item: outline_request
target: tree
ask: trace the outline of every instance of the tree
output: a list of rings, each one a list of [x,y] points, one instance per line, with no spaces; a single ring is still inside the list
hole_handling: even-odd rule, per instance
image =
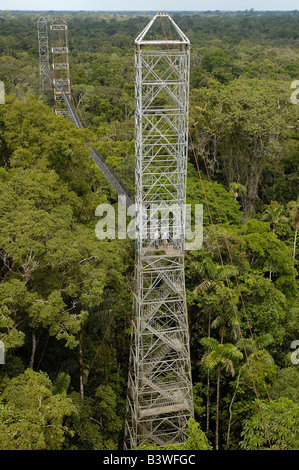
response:
[[[296,121],[296,111],[288,106],[287,99],[286,83],[262,78],[249,79],[241,76],[225,85],[221,85],[217,82],[206,88],[191,91],[191,101],[193,105],[192,117],[194,141],[199,140],[198,145],[201,153],[204,157],[211,176],[219,176],[226,185],[236,181],[247,187],[247,193],[244,199],[246,216],[255,212],[260,180],[264,168],[272,162],[276,161],[285,143],[285,139],[290,135],[288,124]],[[197,113],[196,105],[206,108],[206,112]]]
[[[71,398],[67,397],[65,393],[57,393],[53,396],[52,389],[53,385],[45,372],[34,372],[28,368],[24,373],[10,380],[2,393],[0,405],[0,450],[59,450],[62,446],[69,429],[65,424],[65,418],[75,412],[75,407],[72,402]]]
[[[200,425],[194,419],[190,419],[188,423],[187,439],[184,445],[182,450],[211,450],[211,447],[204,432],[200,429]]]
[[[122,424],[123,420],[120,414],[119,403],[119,398],[110,385],[100,385],[95,391],[93,397],[90,393],[85,399],[83,404],[80,394],[72,392],[71,396],[73,401],[76,405],[77,413],[69,417],[67,422],[68,426],[72,431],[72,435],[68,443],[68,447],[72,446],[73,449],[98,450],[115,450],[118,448],[119,434],[122,428]]]
[[[234,377],[235,371],[234,363],[237,361],[242,359],[243,355],[237,347],[230,343],[220,344],[215,338],[202,338],[201,343],[209,352],[205,353],[202,359],[203,365],[209,369],[215,369],[216,373],[217,387],[216,410],[216,421],[215,442],[216,450],[219,450],[219,417],[220,395],[220,380],[221,372],[224,370]]]
[[[289,299],[293,299],[296,294],[297,289],[296,280],[296,272],[290,251],[286,244],[282,242],[272,230],[270,230],[270,226],[268,222],[260,221],[252,219],[237,228],[237,233],[242,238],[243,250],[247,255],[252,273],[256,274],[269,273],[270,269],[272,272],[272,281],[279,292],[278,295],[282,294],[287,295]]]
[[[270,390],[270,395],[272,399],[278,399],[283,397],[288,398],[295,403],[299,403],[299,376],[296,364],[279,370],[276,378],[272,384]]]
[[[14,168],[7,172],[2,168],[0,172],[1,186],[1,227],[0,240],[1,250],[0,255],[3,265],[3,281],[0,287],[0,303],[3,313],[2,324],[6,323],[8,333],[2,330],[4,343],[10,334],[10,345],[20,346],[24,328],[31,332],[32,342],[31,367],[33,367],[36,347],[35,333],[41,328],[46,328],[51,336],[65,340],[68,347],[73,348],[78,346],[81,327],[87,318],[89,309],[101,303],[106,284],[117,285],[121,278],[121,262],[117,255],[121,247],[112,246],[114,242],[96,240],[93,229],[76,222],[80,199],[73,192],[68,190],[53,171],[24,169],[21,173]]]
[[[201,262],[197,270],[204,281],[194,288],[193,293],[196,298],[201,294],[201,297],[207,293],[208,300],[203,307],[205,313],[208,313],[208,318],[207,333],[209,338],[211,334],[211,327],[216,327],[220,325],[220,317],[223,311],[227,312],[229,308],[227,305],[227,299],[231,300],[227,287],[225,285],[225,280],[230,278],[235,274],[235,270],[228,266],[217,265],[209,258],[204,258]],[[206,432],[209,432],[210,410],[210,371],[208,367],[207,374],[207,392],[206,415]],[[221,330],[224,335],[224,329],[225,325],[223,323]],[[216,316],[218,312],[218,316],[212,321],[212,315]],[[223,336],[220,331],[220,335],[223,342]],[[221,312],[218,310],[219,304]]]
[[[276,225],[281,222],[285,222],[288,220],[287,219],[283,214],[284,207],[280,205],[275,201],[275,202],[271,201],[271,203],[266,209],[264,214],[263,219],[264,220],[268,221],[272,227],[272,232],[275,233]],[[270,266],[270,269],[269,278],[272,279],[272,271]]]
[[[182,444],[169,444],[162,448],[162,450],[177,450],[181,451],[188,450],[188,451],[193,450],[210,450],[212,449],[204,432],[200,428],[200,424],[192,418],[188,420],[187,440]],[[138,447],[134,450],[160,450],[161,452],[161,447],[159,447],[155,444],[149,443]]]
[[[299,228],[299,195],[296,201],[292,201],[288,203],[288,207],[292,210],[290,212],[290,216],[292,223],[292,225],[295,231],[293,247],[293,258],[295,258],[296,251],[296,247],[297,235]]]
[[[275,230],[278,223],[283,222],[287,222],[288,218],[283,215],[284,208],[281,204],[280,206],[276,201],[271,201],[270,205],[267,206],[264,213],[263,218],[263,220],[265,220],[269,222],[272,227],[272,232],[275,233]]]
[[[53,395],[56,395],[58,393],[66,393],[69,387],[71,378],[69,374],[67,374],[64,372],[60,372],[56,378],[54,383],[53,386],[52,391]]]
[[[241,449],[246,450],[263,450],[267,449],[278,450],[298,450],[299,446],[299,405],[288,398],[281,398],[270,402],[264,400],[260,403],[262,414],[256,401],[254,411],[251,417],[243,421],[243,429],[240,435],[244,438],[240,442]]]
[[[252,387],[254,384],[254,388],[259,395],[261,391],[265,391],[265,375],[269,376],[269,370],[274,367],[274,363],[273,358],[269,355],[265,349],[265,348],[274,341],[272,337],[269,333],[258,337],[254,341],[252,338],[243,340],[239,339],[236,345],[241,349],[239,350],[245,349],[247,361],[240,367],[237,375],[235,388],[229,407],[229,417],[227,434],[226,447],[228,447],[230,443],[230,435],[233,413],[233,405],[237,395],[237,393],[240,388],[241,384],[246,387]]]
[[[20,79],[21,79],[22,75],[22,68],[25,64],[21,61],[13,57],[9,56],[2,56],[0,59],[1,76],[1,80],[5,82],[9,87],[9,89],[13,87],[14,84],[15,86]]]
[[[94,145],[134,192],[134,39],[149,21],[146,15],[85,12],[67,14],[70,30],[71,72],[73,97],[86,129],[77,129],[68,119],[54,114],[52,93],[39,93],[36,26],[37,13],[1,12],[0,16],[0,80],[4,80],[6,105],[0,105],[0,340],[5,342],[5,364],[0,366],[1,394],[13,378],[21,377],[26,369],[47,372],[52,382],[49,388],[55,400],[71,397],[76,410],[62,419],[65,432],[60,448],[85,450],[122,448],[122,425],[124,418],[134,262],[134,244],[126,241],[100,241],[95,239],[95,207],[103,202],[116,202],[116,194],[90,157],[90,145]],[[292,345],[298,333],[298,249],[297,204],[299,172],[298,107],[290,103],[290,82],[299,78],[298,45],[298,12],[248,12],[187,15],[174,13],[174,19],[192,42],[190,81],[190,138],[187,183],[187,203],[203,205],[203,249],[185,254],[185,268],[196,414],[201,426],[206,412],[207,430],[215,427],[209,407],[216,415],[216,405],[209,403],[209,395],[216,397],[216,369],[207,372],[200,361],[204,353],[201,338],[209,335],[238,347],[233,321],[236,312],[250,362],[234,362],[235,376],[222,369],[220,380],[219,433],[220,448],[229,427],[228,448],[238,450],[243,419],[250,420],[258,409],[252,377],[261,400],[267,399],[266,384],[274,401],[286,398],[298,403],[298,371],[291,361]],[[49,433],[52,422],[39,427],[34,400],[18,409],[6,393],[6,402],[1,401],[0,424],[0,442],[9,446],[16,441],[19,447],[50,448]],[[262,220],[266,209],[275,212],[276,203],[289,221]],[[194,425],[192,448],[204,448],[204,434]],[[274,339],[269,350],[258,341],[270,333]],[[251,332],[256,339],[257,351],[248,339]],[[36,377],[30,380],[33,390],[40,392],[36,384]],[[199,177],[195,161],[196,154],[203,177]],[[18,423],[17,434],[11,439],[10,432]]]
[[[235,198],[235,199],[242,198],[246,195],[247,191],[247,190],[246,186],[236,182],[232,182],[229,186],[229,189],[233,194]]]

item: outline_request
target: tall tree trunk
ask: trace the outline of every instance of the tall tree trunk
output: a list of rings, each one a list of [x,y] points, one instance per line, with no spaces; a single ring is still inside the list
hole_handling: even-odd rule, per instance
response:
[[[295,258],[296,246],[296,242],[298,229],[295,229],[294,243],[293,250],[293,258]]]
[[[253,213],[254,213],[255,209],[255,201],[258,195],[258,186],[260,175],[260,173],[257,167],[253,167],[249,173],[247,179],[246,185],[247,189],[247,196],[245,202],[245,214],[248,216]]]
[[[209,430],[210,412],[210,371],[208,368],[207,373],[207,400],[206,409],[207,413],[206,420],[206,432],[210,431]],[[208,336],[210,339],[210,330],[211,316],[211,312],[209,312],[208,323]]]
[[[36,337],[35,333],[32,333],[32,347],[31,356],[30,360],[29,367],[30,368],[33,370],[35,356],[36,346],[37,346]]]
[[[84,374],[83,355],[83,328],[81,325],[81,329],[79,337],[79,357],[80,375],[80,379],[79,377],[80,383],[80,392],[82,403],[84,403],[84,380],[83,382]]]

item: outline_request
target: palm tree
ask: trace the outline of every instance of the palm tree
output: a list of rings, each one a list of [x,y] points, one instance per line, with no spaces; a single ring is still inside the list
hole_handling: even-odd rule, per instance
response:
[[[236,340],[238,336],[239,332],[239,322],[236,313],[234,305],[232,305],[222,311],[220,315],[218,315],[211,325],[212,329],[218,328],[220,339],[220,343],[222,344],[228,328],[229,326],[233,338]]]
[[[297,235],[299,227],[299,194],[296,201],[292,201],[288,203],[288,207],[291,209],[290,216],[292,223],[292,225],[295,231],[294,241],[293,248],[293,258],[295,258],[296,247]]]
[[[232,182],[229,186],[229,191],[232,192],[236,200],[238,199],[236,198],[246,195],[247,191],[247,190],[246,186],[236,182]]]
[[[202,260],[199,268],[197,268],[204,280],[203,282],[194,288],[193,293],[197,296],[201,291],[208,290],[212,290],[216,292],[218,288],[222,286],[225,280],[230,278],[234,276],[236,272],[231,265],[224,266],[215,264],[210,258],[206,258]]]
[[[221,372],[224,370],[234,377],[235,371],[234,362],[243,358],[243,354],[237,347],[230,343],[222,344],[213,338],[202,338],[201,343],[208,351],[204,355],[202,359],[202,364],[210,370],[215,370],[217,383],[216,412],[216,420],[215,443],[216,450],[219,450],[219,414],[220,392],[220,382]]]
[[[64,372],[60,372],[57,376],[53,385],[52,390],[53,395],[59,394],[66,393],[69,387],[71,379],[69,374],[68,374]]]

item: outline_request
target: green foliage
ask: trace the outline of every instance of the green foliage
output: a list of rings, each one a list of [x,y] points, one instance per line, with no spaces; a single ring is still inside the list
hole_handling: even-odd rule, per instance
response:
[[[257,206],[260,177],[264,170],[275,162],[284,148],[287,140],[291,138],[289,122],[295,123],[297,118],[296,106],[289,106],[289,84],[283,81],[264,79],[251,79],[241,76],[226,85],[221,85],[217,82],[212,83],[210,87],[193,90],[191,97],[193,108],[192,115],[193,131],[194,139],[198,133],[200,137],[200,151],[205,157],[206,165],[210,168],[209,172],[228,185],[234,182],[240,182],[247,191],[246,195],[241,198],[246,214],[249,215],[255,211]]]
[[[210,445],[204,432],[200,428],[200,424],[193,419],[188,420],[188,426],[187,437],[186,441],[182,444],[178,445],[170,444],[162,448],[163,451],[172,450],[177,450],[181,451],[188,450],[199,450],[203,451],[212,449]],[[154,444],[147,444],[140,446],[134,450],[162,450]]]
[[[80,199],[74,192],[69,190],[53,170],[25,168],[21,173],[16,167],[10,170],[2,169],[0,177],[2,181],[1,190],[1,229],[0,241],[5,272],[5,281],[1,286],[0,301],[4,314],[2,322],[7,329],[11,344],[15,346],[21,346],[22,331],[16,330],[15,323],[26,318],[32,328],[41,326],[49,328],[49,334],[65,340],[68,347],[74,347],[78,344],[76,336],[87,317],[86,309],[100,304],[105,286],[121,280],[121,270],[114,269],[118,258],[117,252],[111,243],[96,240],[93,230],[82,226],[77,220],[79,209]]]
[[[295,366],[280,369],[277,375],[276,379],[272,384],[270,391],[271,397],[276,400],[282,397],[288,398],[295,403],[299,403],[299,373]]]
[[[118,442],[119,434],[122,428],[122,420],[119,414],[116,394],[113,390],[111,386],[100,385],[96,390],[93,396],[89,396],[83,404],[79,394],[73,392],[71,395],[73,402],[75,403],[77,412],[70,417],[67,422],[69,427],[72,431],[72,437],[69,441],[68,446],[78,450],[82,449],[87,450],[114,450],[118,448]]]
[[[233,376],[235,375],[234,362],[235,360],[239,360],[243,358],[242,353],[233,345],[228,343],[226,344],[219,344],[217,340],[213,338],[202,338],[201,342],[204,347],[210,351],[203,358],[203,362],[205,366],[210,369],[223,369],[229,373]]]
[[[55,395],[59,393],[66,393],[70,384],[70,379],[71,381],[70,375],[63,372],[60,372],[57,377],[53,385],[52,391],[53,395]]]
[[[194,419],[190,419],[188,425],[187,439],[184,445],[183,444],[184,449],[182,450],[211,450],[211,447],[204,432],[200,429],[200,425]]]
[[[189,169],[187,191],[187,203],[192,205],[197,204],[203,204],[203,226],[205,227],[211,224],[211,219],[218,224],[220,216],[222,223],[228,222],[232,224],[239,223],[241,219],[240,204],[235,199],[232,194],[228,193],[224,186],[215,181],[210,182],[205,178],[200,179],[194,168],[190,164]],[[221,212],[218,214],[218,209]]]
[[[268,273],[272,271],[272,278],[277,288],[283,293],[291,298],[295,296],[297,291],[296,276],[296,270],[292,259],[291,250],[274,234],[270,232],[269,227],[266,222],[260,222],[256,220],[250,220],[242,226],[239,232],[245,245],[245,249],[248,253],[249,257],[249,263],[253,266],[255,273]]]
[[[202,397],[203,385],[203,384],[199,382],[194,384],[193,385],[193,403],[195,416],[196,416],[200,417],[205,414],[205,409],[204,402]]]

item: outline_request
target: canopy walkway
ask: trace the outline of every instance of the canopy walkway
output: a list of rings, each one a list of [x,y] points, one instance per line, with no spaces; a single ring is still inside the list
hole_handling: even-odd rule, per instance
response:
[[[125,196],[126,207],[130,209],[130,215],[134,215],[134,196],[130,190],[127,187],[119,176],[111,166],[105,159],[96,149],[93,145],[91,151],[91,156],[93,160],[115,190],[117,194],[121,196]],[[68,109],[69,115],[72,121],[77,128],[83,128],[77,112],[71,101],[70,96],[64,92],[63,87],[58,87],[51,73],[48,63],[45,60],[44,64],[46,72],[50,80],[55,88],[59,90],[64,101]]]

